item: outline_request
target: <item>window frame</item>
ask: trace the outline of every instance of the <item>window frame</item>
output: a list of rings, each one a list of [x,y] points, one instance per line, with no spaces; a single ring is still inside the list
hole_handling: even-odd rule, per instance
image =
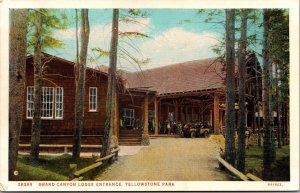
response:
[[[98,93],[98,88],[96,87],[89,87],[89,112],[98,112],[98,99],[97,101]],[[91,90],[94,89],[95,89],[95,95],[92,96],[95,97],[95,101],[92,101],[95,105],[94,104],[95,108],[96,109],[91,109],[91,103],[92,105],[91,100]]]
[[[122,115],[123,119],[123,123],[125,127],[130,126],[134,126],[135,113],[135,109],[131,108],[123,108],[123,117]],[[126,125],[125,122],[126,124],[126,118],[129,118],[130,120],[130,125]],[[129,116],[127,116],[127,111],[130,111]]]
[[[34,103],[34,86],[27,86],[26,102],[26,118],[29,119],[33,119]],[[32,101],[29,101],[28,96],[29,98],[29,89],[32,89],[33,92],[30,96],[32,97]],[[33,116],[29,116],[29,110],[28,106],[29,108],[29,103],[32,103],[32,109],[30,108],[31,113],[32,111],[31,115]]]
[[[55,108],[54,110],[55,103],[54,96],[55,98],[54,87],[42,87],[41,102],[41,119],[52,119],[56,118],[54,116],[54,112]],[[44,97],[44,89],[52,89],[52,106],[52,110],[49,107],[49,109],[43,109],[44,105],[43,103]],[[50,111],[51,110],[52,112],[52,116],[50,117],[51,116],[47,117],[43,116],[43,111],[47,111],[48,110]],[[48,106],[47,104],[47,103],[46,101],[46,106]],[[48,104],[51,104],[51,102],[49,103]],[[51,96],[51,95],[47,95],[50,96]]]
[[[54,101],[55,117],[53,118],[58,119],[63,119],[64,109],[64,99],[63,101],[64,95],[64,91],[63,87],[55,87],[55,94],[54,92],[55,97]],[[61,96],[61,101],[59,103],[61,103],[61,117],[58,117],[57,114],[57,106],[58,102],[56,101],[58,101],[57,98],[58,95],[56,94],[58,93],[57,90],[60,89],[61,89],[60,98]]]
[[[41,91],[41,112],[40,110],[41,119],[46,120],[61,120],[63,119],[64,109],[64,88],[62,87],[49,87],[45,86],[47,87],[40,87],[42,88]],[[26,101],[26,119],[33,119],[34,103],[34,86],[27,86]],[[44,109],[43,110],[44,104],[43,105],[44,95],[44,89],[50,89],[48,88],[52,89],[52,114],[51,118],[50,116],[48,117],[42,116]],[[57,117],[57,90],[60,89],[62,90],[61,95],[60,93],[61,99],[62,108],[61,111],[61,117]],[[29,113],[29,103],[32,103],[32,110],[30,107],[30,111],[32,111],[32,115],[30,118]],[[31,89],[33,90],[33,94],[29,93],[29,91]],[[29,97],[28,94],[33,99],[29,101],[28,97]],[[51,96],[50,94],[49,96]],[[47,104],[46,105],[47,107]]]

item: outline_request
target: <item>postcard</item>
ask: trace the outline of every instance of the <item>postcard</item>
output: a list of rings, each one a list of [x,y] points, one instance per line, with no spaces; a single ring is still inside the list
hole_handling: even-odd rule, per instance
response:
[[[272,0],[261,2],[250,0],[240,1],[228,0],[176,1],[166,0],[161,2],[146,0],[137,1],[129,0],[121,1],[47,1],[1,0],[0,7],[1,64],[0,69],[1,88],[0,101],[1,110],[0,171],[0,191],[37,191],[41,190],[58,191],[292,191],[299,190],[299,89],[299,2],[295,0],[278,1]]]

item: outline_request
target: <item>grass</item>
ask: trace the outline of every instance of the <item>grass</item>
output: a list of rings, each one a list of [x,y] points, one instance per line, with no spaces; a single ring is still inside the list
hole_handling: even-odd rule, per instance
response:
[[[271,180],[282,181],[287,181],[290,179],[289,174],[289,157],[290,153],[289,149],[289,145],[285,146],[284,145],[281,149],[277,148],[276,149],[276,161],[272,166],[273,176]],[[246,151],[246,173],[251,173],[261,178],[262,178],[263,162],[263,149],[262,147],[254,146],[250,146]]]
[[[62,181],[69,180],[69,164],[72,164],[71,155],[66,154],[57,156],[51,155],[41,155],[38,163],[34,163],[30,160],[28,155],[19,155],[18,160],[17,166],[18,174],[17,180],[24,181],[33,181],[37,180],[41,181],[45,180],[50,181]],[[95,162],[95,158],[80,158],[77,162],[77,168],[80,169],[85,167]],[[97,169],[96,169],[89,172],[83,176],[85,180],[88,179],[92,179],[95,174],[97,173]]]

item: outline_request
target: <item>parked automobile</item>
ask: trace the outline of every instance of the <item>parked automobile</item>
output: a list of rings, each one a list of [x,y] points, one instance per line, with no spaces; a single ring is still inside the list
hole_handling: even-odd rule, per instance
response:
[[[201,122],[197,122],[193,124],[186,123],[183,128],[183,137],[189,137],[193,138],[202,136],[206,138],[209,137],[210,132],[211,128],[211,127],[208,122],[203,123],[203,125]]]

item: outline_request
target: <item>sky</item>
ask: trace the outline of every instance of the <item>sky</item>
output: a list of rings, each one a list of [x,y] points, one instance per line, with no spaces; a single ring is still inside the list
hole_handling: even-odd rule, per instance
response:
[[[145,34],[150,37],[136,38],[119,37],[118,64],[119,69],[130,71],[136,71],[142,69],[144,70],[172,64],[188,61],[214,57],[218,56],[212,51],[212,47],[218,44],[224,37],[224,23],[208,23],[204,21],[207,17],[207,13],[199,14],[197,9],[141,9],[147,16],[134,18],[134,22],[123,22],[122,19],[128,15],[128,10],[122,9],[120,13],[119,32],[137,32]],[[90,35],[88,53],[88,58],[87,62],[89,67],[95,67],[101,65],[109,66],[109,57],[104,57],[97,59],[98,53],[92,48],[100,48],[109,52],[110,46],[112,19],[112,9],[89,9]],[[74,61],[76,56],[75,25],[75,9],[63,9],[59,11],[66,13],[70,24],[66,30],[59,30],[54,32],[54,36],[63,42],[63,48],[57,49],[48,49],[47,52],[69,60]],[[216,21],[224,21],[224,15],[219,16],[214,16]],[[148,61],[138,65],[135,61]]]

